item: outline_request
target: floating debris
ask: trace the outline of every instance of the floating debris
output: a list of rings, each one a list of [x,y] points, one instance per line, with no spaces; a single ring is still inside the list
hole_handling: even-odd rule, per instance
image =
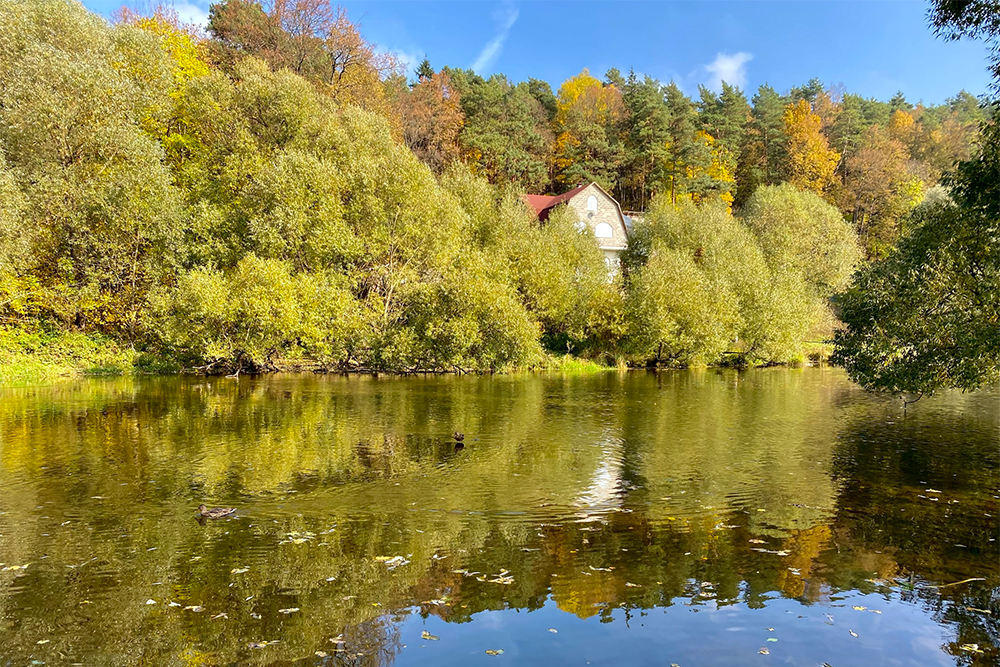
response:
[[[852,630],[849,630],[850,635],[856,638],[860,636]]]
[[[386,556],[377,556],[375,560],[382,562],[391,570],[411,562],[405,557],[397,555],[392,557]]]
[[[558,631],[557,629],[553,628],[548,628],[548,632],[555,633],[559,632]]]
[[[189,606],[185,606],[184,609],[185,610],[191,611],[197,613],[204,611],[204,608],[200,605],[191,605]]]
[[[295,607],[291,608],[279,609],[278,612],[286,615],[298,612],[300,611],[300,608],[293,608]]]
[[[758,653],[762,655],[769,655],[770,651],[766,648],[762,648],[760,649],[759,649]]]
[[[158,603],[153,599],[147,599],[145,603],[147,605],[154,605]]]
[[[223,618],[228,619],[228,615],[224,612],[222,612],[212,617],[213,620]]]
[[[973,653],[982,654],[985,652],[978,647],[980,646],[976,643],[969,644],[960,645],[959,649]]]
[[[238,567],[233,569],[229,572],[232,574],[242,574],[248,572],[250,568],[248,567]]]
[[[790,552],[783,550],[772,550],[761,548],[751,548],[751,550],[757,552],[773,554],[781,556],[788,556]]]
[[[495,656],[500,655],[504,653],[504,649],[488,649],[484,652],[488,655]]]
[[[426,640],[437,641],[441,638],[434,635],[425,630],[421,632],[421,638]]]

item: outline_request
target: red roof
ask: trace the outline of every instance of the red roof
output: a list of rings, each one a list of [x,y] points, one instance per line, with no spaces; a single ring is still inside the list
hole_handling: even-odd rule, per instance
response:
[[[543,221],[547,220],[551,211],[554,207],[567,201],[573,197],[590,184],[583,184],[563,194],[554,196],[538,195],[524,195],[523,199],[533,211],[534,210],[539,220]]]

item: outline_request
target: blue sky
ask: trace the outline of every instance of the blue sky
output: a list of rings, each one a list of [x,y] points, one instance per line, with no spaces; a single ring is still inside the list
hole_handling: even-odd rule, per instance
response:
[[[851,2],[512,2],[379,2],[347,0],[343,4],[352,20],[361,22],[363,36],[414,66],[426,55],[434,66],[470,67],[485,75],[500,71],[516,82],[531,77],[547,80],[554,88],[586,67],[598,77],[612,67],[675,81],[689,94],[696,94],[698,83],[716,88],[721,77],[752,92],[764,82],[783,92],[816,76],[827,84],[843,84],[847,91],[885,100],[901,89],[912,102],[938,103],[964,89],[977,95],[987,92],[986,47],[976,42],[948,42],[935,38],[926,21],[927,3],[911,0]],[[173,0],[180,13],[195,19],[204,16],[209,3],[202,0]],[[87,7],[108,15],[121,0],[84,0]]]

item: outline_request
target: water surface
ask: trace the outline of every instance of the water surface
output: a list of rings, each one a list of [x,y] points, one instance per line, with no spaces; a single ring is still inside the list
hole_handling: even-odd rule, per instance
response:
[[[994,665],[1000,663],[1000,392],[948,393],[903,408],[897,400],[868,396],[832,369],[771,369],[743,373],[706,371],[536,376],[379,378],[299,375],[232,379],[174,378],[99,380],[0,391],[0,665],[503,665]],[[200,523],[193,517],[198,503],[239,507],[233,518]],[[455,447],[454,431],[465,433],[464,449]]]

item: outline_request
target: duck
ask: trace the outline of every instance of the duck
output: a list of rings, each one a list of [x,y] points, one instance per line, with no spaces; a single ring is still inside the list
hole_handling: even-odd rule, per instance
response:
[[[224,517],[232,514],[236,512],[236,508],[222,508],[218,507],[212,508],[207,508],[205,504],[200,504],[198,510],[199,517],[205,517],[215,519]]]
[[[461,442],[464,441],[465,436],[464,434],[459,432],[455,432],[454,434],[454,438],[457,442]]]

